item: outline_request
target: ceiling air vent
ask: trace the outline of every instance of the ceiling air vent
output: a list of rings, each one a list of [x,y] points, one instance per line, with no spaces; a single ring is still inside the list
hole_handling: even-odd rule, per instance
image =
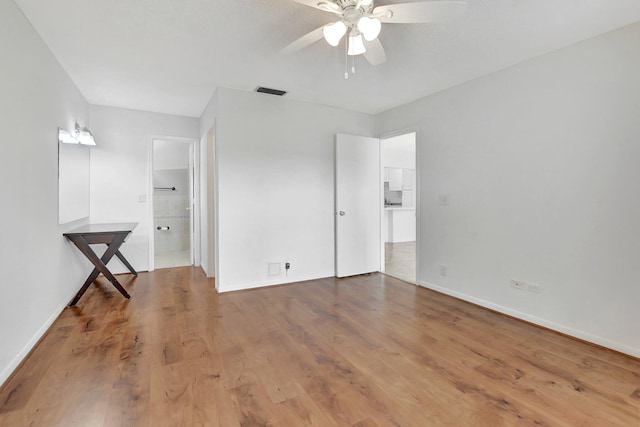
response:
[[[269,94],[278,96],[282,96],[286,94],[288,92],[281,90],[263,87],[257,87],[256,92]]]

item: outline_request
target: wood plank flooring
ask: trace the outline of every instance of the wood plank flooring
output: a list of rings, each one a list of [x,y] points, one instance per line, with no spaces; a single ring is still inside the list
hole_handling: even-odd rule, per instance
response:
[[[378,273],[346,279],[329,278],[290,285],[216,295],[211,280],[207,280],[199,269],[184,267],[120,277],[133,299],[125,300],[103,279],[88,291],[77,306],[66,309],[39,345],[0,391],[0,426],[9,426],[385,426],[640,426],[640,361],[564,337]]]

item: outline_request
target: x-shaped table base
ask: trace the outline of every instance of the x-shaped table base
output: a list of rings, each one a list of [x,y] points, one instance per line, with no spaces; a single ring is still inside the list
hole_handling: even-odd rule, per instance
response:
[[[74,306],[101,272],[123,296],[128,299],[130,296],[107,267],[107,265],[114,255],[128,268],[131,273],[137,276],[137,273],[119,250],[120,247],[137,224],[135,223],[128,223],[124,224],[96,224],[84,226],[64,234],[92,263],[95,267],[69,305]],[[90,244],[107,244],[107,249],[101,257],[98,257],[95,252],[91,249]]]

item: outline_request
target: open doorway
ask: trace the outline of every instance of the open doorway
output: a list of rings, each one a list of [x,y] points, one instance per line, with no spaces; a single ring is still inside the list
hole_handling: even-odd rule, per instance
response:
[[[416,210],[417,206],[416,153],[416,132],[412,132],[391,137],[381,139],[381,163],[383,170],[384,215],[382,219],[382,247],[385,273],[412,283],[416,283]]]
[[[152,172],[153,194],[152,200],[153,240],[153,268],[165,268],[194,265],[194,207],[195,203],[194,190],[194,142],[168,138],[154,138],[152,142]]]

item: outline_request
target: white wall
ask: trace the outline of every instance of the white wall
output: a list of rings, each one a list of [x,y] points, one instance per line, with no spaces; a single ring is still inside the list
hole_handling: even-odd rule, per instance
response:
[[[373,117],[325,106],[293,101],[268,95],[219,88],[217,96],[216,140],[219,241],[219,261],[216,278],[218,290],[225,291],[330,276],[334,276],[334,139],[337,132],[372,136],[374,126]],[[282,267],[282,276],[267,276],[269,262],[280,262]],[[292,263],[288,277],[284,275],[284,261]]]
[[[97,143],[91,154],[91,222],[139,222],[138,226],[120,250],[136,270],[143,271],[149,269],[149,168],[150,142],[152,136],[166,136],[199,139],[199,119],[185,117],[99,106],[90,106],[91,128]],[[109,265],[112,272],[126,272],[127,270],[117,259],[113,259]],[[147,196],[147,202],[139,202],[140,195]]]
[[[189,160],[190,144],[177,141],[172,141],[157,139],[153,141],[153,166],[154,170],[164,170],[187,169],[189,168]]]
[[[216,220],[215,213],[216,200],[217,194],[209,191],[215,187],[216,173],[215,162],[215,153],[210,153],[209,150],[214,151],[215,141],[215,119],[217,115],[217,89],[212,96],[200,119],[200,198],[202,202],[200,206],[201,228],[201,266],[208,277],[215,277],[215,223]]]
[[[640,261],[640,192],[637,187],[640,180],[640,76],[640,24],[636,24],[547,55],[381,114],[379,118],[381,133],[418,126],[419,164],[421,171],[421,252],[418,277],[420,284],[640,357]],[[509,287],[511,278],[542,285],[542,293],[538,294]],[[449,206],[438,206],[438,194],[449,194]],[[439,274],[440,264],[449,267],[446,278]]]
[[[416,150],[415,146],[416,142],[416,137],[414,132],[413,132],[383,139],[381,139],[383,167],[397,168],[412,169],[416,169]]]
[[[0,225],[0,273],[0,384],[4,381],[42,335],[79,288],[91,269],[81,253],[62,237],[62,233],[83,223],[78,221],[58,226],[58,143],[57,138],[58,126],[72,130],[75,122],[88,123],[88,105],[77,89],[34,30],[12,1],[0,0],[0,64],[0,126],[3,132],[0,162]]]

